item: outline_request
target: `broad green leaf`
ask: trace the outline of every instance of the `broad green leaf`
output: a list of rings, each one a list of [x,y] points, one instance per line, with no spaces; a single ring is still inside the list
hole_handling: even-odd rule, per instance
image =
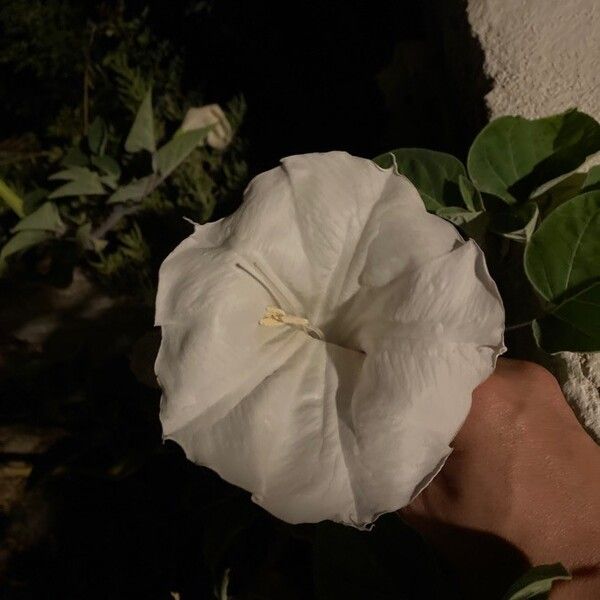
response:
[[[588,156],[600,150],[600,125],[591,117],[576,110],[570,110],[563,113],[540,119],[531,120],[512,116],[501,117],[491,122],[477,136],[470,149],[467,162],[470,178],[481,191],[499,196],[507,203],[512,204],[527,201],[531,192],[547,181],[574,170],[582,164]]]
[[[98,175],[86,167],[78,166],[71,166],[71,167],[53,174],[48,177],[49,180],[53,180],[75,181],[91,177]]]
[[[72,196],[87,195],[103,195],[107,193],[96,173],[94,178],[85,179],[72,181],[61,186],[52,192],[48,197],[50,199]]]
[[[579,194],[582,187],[587,176],[585,173],[574,172],[555,179],[537,188],[531,195],[531,199],[537,203],[540,210],[541,218],[545,218],[552,211],[563,203]]]
[[[99,174],[84,167],[74,166],[52,175],[47,179],[54,180],[65,180],[70,182],[52,192],[48,197],[50,199],[69,196],[88,195],[101,195],[107,193],[103,186]]]
[[[533,325],[533,330],[536,341],[540,347],[551,353],[563,351],[582,352],[595,352],[600,351],[600,281],[566,299],[549,314],[535,321]]]
[[[146,150],[152,153],[156,150],[156,143],[155,139],[152,102],[152,93],[150,88],[146,94],[143,101],[138,110],[134,122],[125,142],[125,150],[130,153],[134,153],[142,150]]]
[[[155,164],[156,170],[160,175],[164,179],[177,168],[180,164],[184,162],[193,151],[206,137],[209,127],[201,129],[194,130],[177,135],[157,151],[155,157]]]
[[[387,168],[395,166],[396,171],[406,176],[418,190],[428,211],[435,211],[444,206],[461,206],[462,198],[459,188],[460,177],[466,175],[465,168],[459,160],[449,154],[420,148],[401,148],[378,156],[374,160],[380,167]]]
[[[24,205],[25,214],[30,214],[39,208],[43,202],[47,197],[50,192],[46,189],[37,187],[26,193],[23,199]]]
[[[102,155],[106,144],[107,136],[107,129],[106,124],[102,118],[96,117],[90,125],[87,138],[89,147],[91,152],[96,155]]]
[[[600,164],[591,168],[586,175],[585,179],[582,185],[581,191],[584,192],[600,189]]]
[[[48,198],[52,199],[71,196],[88,195],[102,195],[107,193],[103,187],[99,179],[97,182],[82,182],[76,181],[70,182],[61,186],[51,193]]]
[[[14,232],[29,230],[37,230],[48,231],[56,233],[60,233],[64,230],[64,226],[58,210],[55,204],[51,202],[46,202],[34,212],[19,221],[19,223],[11,230]]]
[[[0,273],[6,268],[6,259],[10,256],[25,250],[41,243],[53,237],[51,232],[40,230],[27,230],[17,232],[2,248],[0,251]]]
[[[504,237],[520,242],[527,242],[531,237],[538,221],[539,213],[538,206],[533,202],[529,202],[525,204],[508,207],[503,211],[491,214],[490,230]]]
[[[460,175],[459,178],[459,187],[464,203],[471,212],[480,212],[486,209],[485,208],[480,192],[467,177]]]
[[[532,598],[545,598],[550,591],[552,586],[555,581],[572,579],[571,575],[561,563],[554,563],[556,564],[541,565],[532,568],[514,583],[510,588],[502,600],[524,600]]]
[[[452,207],[441,207],[436,212],[437,215],[449,221],[455,225],[461,226],[477,218],[482,212],[473,212],[460,207],[450,206]]]
[[[113,190],[116,190],[118,187],[118,183],[115,177],[111,175],[102,175],[101,177],[100,175],[100,180],[104,185]]]
[[[93,165],[99,169],[104,173],[113,177],[118,180],[121,174],[121,169],[117,161],[113,157],[106,155],[101,156],[92,156],[91,161]]]
[[[75,166],[79,166],[84,167],[89,164],[88,157],[77,147],[71,147],[67,152],[63,158],[61,164],[68,167]]]
[[[525,271],[530,282],[543,298],[558,305],[567,295],[571,295],[595,282],[600,276],[600,191],[594,191],[577,196],[558,207],[544,220],[527,245],[524,258]]]
[[[0,178],[0,197],[14,212],[17,216],[22,217],[25,215],[24,206],[24,202],[22,198],[13,190]]]
[[[156,185],[160,182],[160,178],[156,175],[151,175],[140,179],[134,180],[128,184],[120,187],[111,195],[107,201],[108,204],[123,203],[131,200],[138,201],[155,189]]]

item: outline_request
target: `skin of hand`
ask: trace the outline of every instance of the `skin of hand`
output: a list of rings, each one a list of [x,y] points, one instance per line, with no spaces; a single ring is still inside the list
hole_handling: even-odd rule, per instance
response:
[[[600,600],[600,448],[583,429],[573,414],[553,376],[537,364],[500,358],[494,374],[474,391],[472,408],[466,421],[452,444],[454,449],[440,475],[400,514],[430,541],[457,574],[457,582],[465,598],[491,599],[501,598],[513,581],[534,565],[562,562],[572,573],[573,581],[555,583],[550,594],[551,600]]]

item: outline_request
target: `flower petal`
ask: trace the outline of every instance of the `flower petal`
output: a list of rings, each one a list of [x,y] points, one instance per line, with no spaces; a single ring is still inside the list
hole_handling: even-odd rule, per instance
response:
[[[438,472],[451,451],[450,444],[469,411],[472,391],[492,370],[494,352],[491,348],[448,343],[435,347],[426,341],[403,340],[382,344],[377,352],[367,356],[351,403],[350,416],[355,439],[356,462],[352,465],[357,509],[356,520],[360,523],[370,523],[381,513],[393,511],[408,504]]]
[[[315,522],[327,518],[350,523],[355,513],[354,496],[344,455],[337,404],[339,398],[349,398],[363,358],[362,354],[317,341],[299,332],[289,330],[289,336],[301,336],[304,342],[291,359],[277,369],[218,421],[211,423],[200,417],[166,436],[178,442],[192,461],[210,466],[225,479],[252,492],[253,500],[280,518],[292,523]]]
[[[503,350],[504,312],[500,295],[495,284],[487,270],[483,253],[474,241],[470,241],[460,245],[450,253],[432,260],[421,268],[403,273],[383,286],[363,285],[358,293],[339,311],[339,315],[324,327],[326,338],[347,347],[356,348],[369,353],[377,349],[383,339],[398,339],[428,341],[434,346],[448,342],[495,347],[500,354]]]
[[[201,414],[207,422],[217,418],[240,400],[292,354],[302,338],[292,338],[283,331],[262,327],[258,323],[266,306],[273,303],[274,299],[259,283],[237,266],[238,256],[223,248],[202,248],[196,236],[192,236],[179,246],[161,266],[157,299],[156,322],[162,326],[162,340],[155,366],[156,373],[164,392],[161,407],[162,430],[167,433]]]
[[[482,253],[473,242],[465,243],[452,225],[427,213],[414,187],[405,178],[365,160],[337,152],[284,158],[280,167],[255,178],[246,191],[244,203],[234,216],[200,227],[170,255],[161,268],[156,320],[163,328],[163,340],[156,367],[164,392],[161,414],[165,436],[181,444],[190,460],[212,467],[227,480],[252,492],[255,501],[288,522],[313,522],[328,518],[364,528],[380,514],[407,504],[436,474],[451,450],[449,445],[469,411],[472,390],[492,372],[497,355],[504,350],[502,339],[504,314],[498,292],[486,269]],[[292,326],[265,327],[258,324],[268,306],[286,316],[286,321],[323,329],[325,343]]]
[[[209,132],[207,137],[207,141],[209,145],[217,149],[222,150],[228,146],[232,139],[233,134],[231,126],[224,112],[218,104],[211,104],[199,107],[193,107],[188,110],[182,122],[181,129],[184,132],[203,128],[209,126],[214,126]]]
[[[393,169],[383,170],[371,161],[350,156],[344,151],[293,156],[283,159],[281,166],[258,176],[247,187],[242,206],[231,219],[229,244],[238,252],[254,261],[266,263],[279,278],[286,281],[298,302],[310,312],[306,316],[318,323],[359,290],[358,278],[381,284],[398,275],[401,271],[413,269],[433,258],[449,252],[461,238],[454,227],[445,221],[427,213],[416,189],[404,176],[396,174]]]

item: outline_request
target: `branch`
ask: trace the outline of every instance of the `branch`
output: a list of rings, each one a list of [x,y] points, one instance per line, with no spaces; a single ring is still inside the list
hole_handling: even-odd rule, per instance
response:
[[[127,206],[119,205],[114,208],[112,212],[104,222],[100,225],[90,234],[90,238],[95,239],[101,239],[120,222],[120,220],[126,216],[139,212],[142,207],[138,205],[136,206]]]

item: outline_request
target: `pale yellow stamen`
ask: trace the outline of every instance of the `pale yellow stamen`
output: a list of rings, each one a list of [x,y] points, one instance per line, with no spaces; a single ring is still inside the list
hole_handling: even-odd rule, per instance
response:
[[[286,325],[300,329],[312,337],[320,339],[324,339],[323,332],[318,328],[311,326],[309,319],[295,315],[287,314],[282,308],[270,306],[265,309],[263,317],[259,320],[259,324],[268,327],[278,327]]]

